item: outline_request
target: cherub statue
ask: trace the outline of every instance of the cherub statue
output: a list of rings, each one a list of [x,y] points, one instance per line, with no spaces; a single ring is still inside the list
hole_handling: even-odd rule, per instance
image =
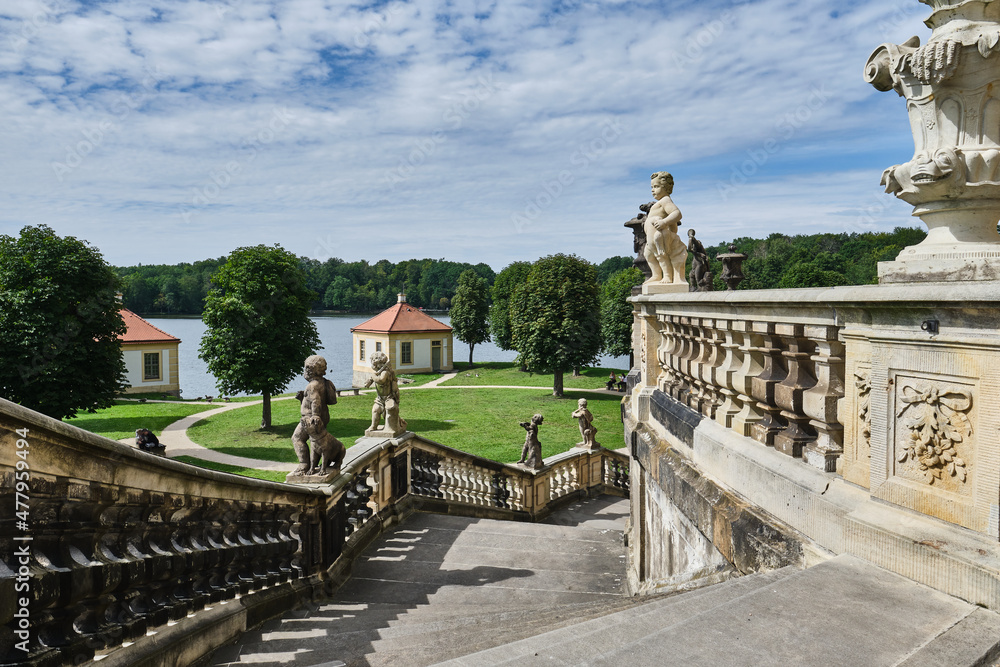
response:
[[[541,445],[538,439],[538,431],[539,427],[543,422],[543,416],[535,413],[529,422],[520,422],[520,426],[524,428],[527,432],[520,459],[517,463],[523,463],[528,467],[537,469],[542,467]]]
[[[336,388],[332,382],[324,377],[327,369],[327,362],[322,356],[312,355],[305,360],[303,375],[308,382],[307,387],[295,395],[300,402],[300,421],[292,436],[294,450],[299,460],[299,465],[288,477],[304,475],[326,475],[339,470],[346,452],[343,443],[329,433],[327,427],[330,420],[329,406],[337,403]]]
[[[681,212],[672,201],[670,197],[674,184],[672,175],[667,172],[657,172],[651,175],[651,191],[656,199],[644,221],[644,229],[647,238],[644,253],[652,274],[647,283],[686,284],[684,273],[688,250],[676,232],[681,224]]]
[[[582,442],[578,443],[577,447],[594,450],[600,448],[600,444],[596,440],[596,434],[597,430],[593,423],[593,416],[588,407],[587,399],[581,397],[578,402],[578,409],[572,413],[571,417],[579,420],[579,426],[582,438]]]
[[[370,428],[366,431],[366,435],[381,435],[388,434],[393,437],[405,433],[408,423],[399,416],[399,406],[400,396],[397,378],[386,354],[378,351],[372,354],[370,358],[373,374],[363,386],[367,388],[374,384],[376,388],[376,396],[372,410],[372,422]],[[379,429],[379,423],[383,414],[385,415],[385,424],[384,429]]]

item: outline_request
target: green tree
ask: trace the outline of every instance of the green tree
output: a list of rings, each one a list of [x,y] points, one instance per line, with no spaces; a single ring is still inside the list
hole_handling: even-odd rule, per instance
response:
[[[223,393],[260,393],[263,397],[262,429],[271,427],[271,395],[282,390],[302,368],[304,360],[320,347],[318,332],[308,315],[315,293],[306,288],[306,277],[297,258],[279,246],[258,246],[235,249],[213,278],[213,287],[207,298],[203,319],[208,328],[202,339],[199,354],[216,378],[219,391]]]
[[[595,268],[588,262],[573,255],[557,254],[540,259],[532,267],[525,282],[516,289],[510,303],[510,318],[513,344],[527,368],[532,371],[550,372],[554,374],[553,395],[563,397],[563,372],[593,363],[601,350],[600,307]]]
[[[457,338],[469,345],[469,366],[472,367],[474,345],[490,340],[489,311],[489,284],[474,269],[468,269],[459,276],[456,294],[451,301],[451,325]]]
[[[126,332],[116,294],[120,285],[119,279],[97,249],[73,237],[58,237],[50,227],[23,227],[18,238],[0,235],[0,396],[57,419],[75,416],[79,409],[90,411],[111,406],[115,395],[125,388],[125,369],[119,338]]]
[[[627,300],[631,295],[633,287],[643,283],[643,274],[639,269],[632,267],[620,271],[610,276],[601,289],[601,325],[604,350],[609,354],[615,356],[631,355],[632,351],[633,307]]]
[[[616,256],[606,259],[597,266],[597,275],[598,283],[602,285],[613,275],[625,269],[633,267],[634,257]]]
[[[490,327],[493,340],[497,346],[504,350],[514,350],[511,334],[509,311],[509,302],[516,288],[526,280],[532,266],[529,262],[518,261],[509,265],[497,275],[491,289]]]

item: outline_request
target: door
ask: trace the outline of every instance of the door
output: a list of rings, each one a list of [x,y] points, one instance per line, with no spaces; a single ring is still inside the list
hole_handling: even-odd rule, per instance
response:
[[[440,341],[432,341],[432,360],[431,358],[432,365],[432,371],[437,372],[441,370],[441,355],[442,349]]]

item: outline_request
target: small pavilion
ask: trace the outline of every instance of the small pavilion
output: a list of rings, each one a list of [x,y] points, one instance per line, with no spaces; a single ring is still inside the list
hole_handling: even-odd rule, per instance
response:
[[[176,396],[180,395],[178,354],[180,339],[161,330],[127,308],[122,307],[120,313],[127,328],[125,334],[119,338],[126,367],[126,380],[130,386],[125,390],[125,394],[148,393],[168,393]]]
[[[393,369],[398,373],[426,373],[453,370],[453,341],[452,328],[407,303],[405,294],[399,293],[395,305],[351,329],[353,336],[353,384],[361,387],[372,375],[370,357],[375,352],[384,352],[388,357]]]

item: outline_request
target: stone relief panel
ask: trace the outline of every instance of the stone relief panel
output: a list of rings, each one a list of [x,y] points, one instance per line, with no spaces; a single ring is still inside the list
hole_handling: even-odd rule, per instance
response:
[[[972,487],[969,479],[974,455],[972,444],[974,431],[971,419],[974,387],[970,385],[942,382],[897,375],[895,401],[895,475],[963,495],[969,495]]]
[[[869,487],[871,463],[872,439],[872,350],[870,342],[856,331],[850,331],[843,336],[846,350],[845,392],[838,409],[838,418],[844,429],[844,452],[838,463],[838,471],[846,480],[863,487]]]

